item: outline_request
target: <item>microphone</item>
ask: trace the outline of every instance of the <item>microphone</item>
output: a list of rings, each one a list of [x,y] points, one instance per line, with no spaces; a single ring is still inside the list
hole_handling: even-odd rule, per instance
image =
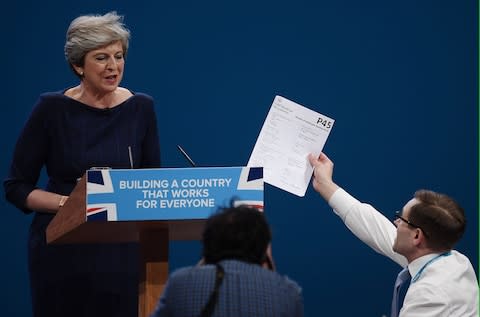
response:
[[[177,147],[184,157],[188,160],[192,167],[196,167],[196,164],[195,163],[189,156],[185,151],[180,145],[177,145]]]
[[[133,159],[131,147],[129,144],[128,148],[129,160],[131,169],[133,169],[134,168]]]

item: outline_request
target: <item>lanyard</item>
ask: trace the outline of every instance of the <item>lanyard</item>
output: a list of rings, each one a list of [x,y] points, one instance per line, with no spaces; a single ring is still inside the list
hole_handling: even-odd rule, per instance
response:
[[[447,256],[451,255],[451,251],[449,251],[438,255],[426,262],[412,279],[411,282],[412,283],[416,282],[419,278],[422,273],[428,265],[429,265],[440,258],[440,257]]]

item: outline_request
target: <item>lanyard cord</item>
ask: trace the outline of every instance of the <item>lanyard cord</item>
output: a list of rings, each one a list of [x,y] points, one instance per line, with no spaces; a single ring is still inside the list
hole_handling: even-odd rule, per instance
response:
[[[419,278],[422,273],[428,265],[441,258],[442,257],[451,255],[451,251],[449,251],[438,255],[426,262],[412,279],[411,282],[412,283],[416,282]]]

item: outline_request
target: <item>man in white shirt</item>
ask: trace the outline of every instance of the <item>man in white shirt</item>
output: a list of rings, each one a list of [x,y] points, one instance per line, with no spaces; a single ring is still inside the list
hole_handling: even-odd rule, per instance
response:
[[[477,278],[469,259],[464,255],[452,249],[464,233],[466,223],[463,209],[452,199],[445,195],[426,190],[419,190],[411,200],[407,202],[393,223],[370,205],[357,200],[333,182],[333,162],[322,152],[317,159],[312,155],[308,158],[314,169],[313,187],[328,203],[351,231],[360,239],[376,251],[388,257],[403,267],[408,267],[411,279],[399,316],[404,317],[441,317],[446,316],[478,317],[479,291]],[[397,313],[392,311],[392,316]]]

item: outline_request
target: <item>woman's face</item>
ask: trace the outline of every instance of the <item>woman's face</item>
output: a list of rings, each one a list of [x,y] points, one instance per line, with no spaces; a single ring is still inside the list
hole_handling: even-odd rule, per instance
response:
[[[117,41],[104,47],[93,50],[87,53],[85,56],[84,66],[77,69],[83,73],[83,84],[94,91],[94,92],[99,94],[113,92],[119,85],[122,80],[125,60],[124,59],[124,53],[121,41]]]

